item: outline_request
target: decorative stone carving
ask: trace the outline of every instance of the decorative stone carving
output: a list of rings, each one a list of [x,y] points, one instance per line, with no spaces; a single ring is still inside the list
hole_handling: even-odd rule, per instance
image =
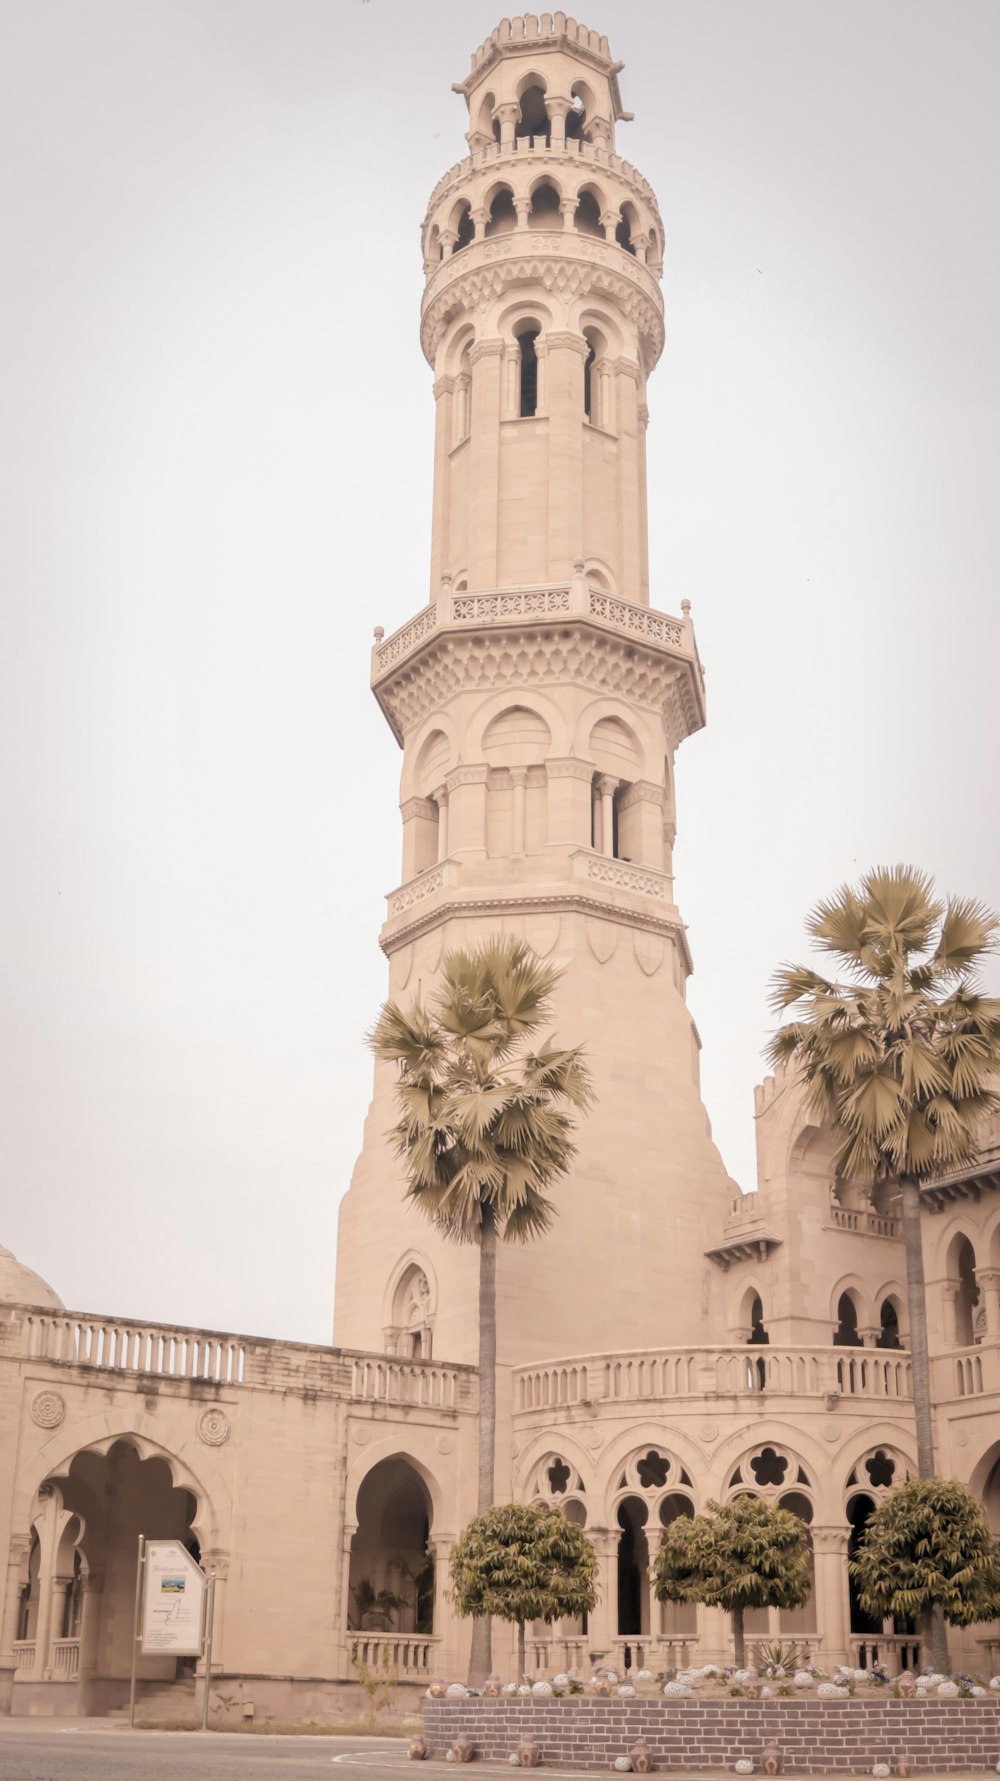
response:
[[[225,1444],[228,1440],[231,1432],[229,1421],[221,1407],[213,1406],[204,1411],[198,1422],[198,1431],[200,1439],[207,1445],[215,1447]]]
[[[30,1412],[32,1419],[40,1428],[47,1429],[55,1428],[63,1421],[65,1414],[65,1402],[57,1392],[45,1390],[37,1393],[31,1403]]]
[[[619,938],[617,928],[609,922],[588,918],[585,923],[585,930],[590,949],[595,959],[602,965],[608,962],[615,952]]]

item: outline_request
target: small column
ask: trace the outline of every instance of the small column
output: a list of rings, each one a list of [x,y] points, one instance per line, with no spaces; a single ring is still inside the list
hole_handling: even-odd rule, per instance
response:
[[[467,438],[469,433],[470,399],[471,378],[468,373],[460,373],[455,380],[455,400],[453,406],[453,449]]]
[[[104,1577],[103,1570],[91,1570],[82,1578],[82,1607],[80,1631],[80,1649],[79,1674],[81,1681],[91,1678],[97,1671],[98,1649]]]
[[[483,206],[473,206],[470,211],[474,232],[473,239],[477,241],[483,239],[489,218],[489,211]]]
[[[516,232],[526,232],[528,228],[528,220],[530,212],[530,201],[526,198],[522,198],[515,195],[513,199],[516,217]]]
[[[610,1655],[613,1640],[617,1635],[618,1574],[617,1569],[619,1534],[617,1530],[595,1529],[590,1536],[596,1552],[598,1563],[598,1599],[596,1607],[589,1616],[588,1648]]]
[[[470,541],[468,563],[470,589],[496,587],[497,577],[501,368],[505,343],[499,338],[478,339],[470,350],[469,357],[473,370],[471,396],[471,427],[468,487],[471,493],[468,520]]]
[[[448,829],[448,852],[452,855],[463,853],[485,854],[487,766],[483,764],[457,768],[446,781],[449,814]]]
[[[546,105],[551,126],[550,139],[550,150],[560,152],[565,148],[566,136],[566,119],[572,107],[572,99],[546,94]]]
[[[515,140],[515,128],[520,112],[520,105],[516,102],[503,102],[495,107],[494,117],[499,119],[501,132],[500,139],[501,150],[512,148]]]
[[[351,1637],[348,1630],[350,1617],[350,1575],[352,1544],[357,1528],[357,1523],[345,1524],[342,1535],[340,1608],[337,1639],[340,1650],[341,1679],[351,1679],[350,1653]]]
[[[439,863],[448,857],[449,835],[449,799],[447,785],[442,785],[434,792],[433,797],[438,809],[438,837],[437,858]]]
[[[958,1320],[957,1309],[961,1288],[950,1284],[944,1284],[942,1291],[943,1319],[945,1344],[953,1348],[958,1346]]]
[[[563,231],[568,232],[574,228],[574,220],[578,202],[575,197],[563,198],[560,202],[560,209]]]
[[[73,1574],[54,1573],[51,1580],[48,1620],[48,1638],[44,1676],[50,1680],[55,1673],[54,1655],[54,1642],[62,1637],[66,1616],[66,1601],[73,1584]]]
[[[438,816],[436,805],[432,799],[416,797],[404,800],[400,807],[403,824],[402,883],[406,883],[431,864],[437,856],[438,846],[437,836]]]
[[[573,758],[550,758],[545,762],[547,799],[547,845],[551,847],[589,847],[591,842],[592,769],[589,763]]]
[[[850,1633],[848,1588],[846,1566],[849,1533],[847,1527],[815,1526],[811,1530],[813,1547],[816,1601],[816,1624],[822,1640],[821,1650],[825,1666],[847,1662]]]
[[[440,238],[444,260],[449,258],[455,250],[458,238],[456,231],[446,228],[441,230]]]
[[[457,1673],[458,1657],[455,1618],[446,1599],[446,1593],[450,1586],[450,1562],[454,1541],[452,1536],[434,1534],[429,1542],[428,1549],[434,1560],[434,1590],[433,1635],[440,1640],[434,1662],[442,1675]]]
[[[513,792],[513,836],[512,851],[514,855],[523,855],[525,851],[525,791],[527,776],[527,770],[524,766],[510,769]]]
[[[604,230],[606,241],[614,243],[616,230],[621,218],[617,212],[609,210],[601,213],[599,220]]]
[[[601,801],[601,825],[602,829],[600,851],[610,858],[614,856],[614,795],[620,781],[610,775],[602,774],[597,783]]]
[[[1000,1270],[977,1268],[976,1277],[980,1289],[981,1301],[985,1314],[987,1339],[993,1340],[1000,1336]]]
[[[661,869],[663,856],[662,838],[663,824],[663,788],[648,781],[635,781],[622,792],[619,799],[619,852],[621,856],[635,862]]]
[[[0,1669],[13,1669],[14,1663],[13,1647],[18,1635],[18,1622],[20,1611],[22,1580],[22,1570],[31,1546],[31,1532],[11,1537],[9,1548],[8,1564],[3,1607],[2,1639],[0,1643]]]
[[[642,231],[636,231],[631,238],[636,251],[636,257],[644,264],[648,263],[650,242],[649,233]]]

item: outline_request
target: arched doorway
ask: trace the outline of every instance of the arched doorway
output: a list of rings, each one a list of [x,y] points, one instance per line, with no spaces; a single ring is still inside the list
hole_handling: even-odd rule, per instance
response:
[[[349,1586],[348,1630],[376,1633],[434,1634],[435,1563],[429,1549],[432,1515],[431,1500],[423,1479],[405,1457],[397,1455],[377,1463],[361,1482],[357,1502],[358,1525],[351,1547]]]
[[[175,1484],[167,1457],[142,1457],[132,1441],[124,1437],[103,1450],[85,1449],[74,1455],[65,1472],[46,1481],[38,1491],[33,1516],[34,1538],[22,1600],[19,1632],[34,1648],[16,1672],[18,1684],[70,1682],[78,1685],[77,1711],[102,1713],[124,1705],[128,1698],[139,1538],[179,1541],[198,1561],[198,1541],[193,1529],[199,1505],[192,1491]],[[194,1659],[142,1655],[138,1664],[138,1679],[144,1686],[187,1683],[193,1696]]]

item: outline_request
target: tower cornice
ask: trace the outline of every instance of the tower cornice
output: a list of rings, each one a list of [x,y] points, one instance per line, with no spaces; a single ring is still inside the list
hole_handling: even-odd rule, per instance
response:
[[[677,618],[622,600],[577,579],[564,585],[464,593],[443,592],[441,598],[372,650],[372,689],[399,743],[431,710],[463,687],[558,683],[567,677],[634,702],[660,707],[672,748],[704,725],[706,716],[703,674],[690,617]]]

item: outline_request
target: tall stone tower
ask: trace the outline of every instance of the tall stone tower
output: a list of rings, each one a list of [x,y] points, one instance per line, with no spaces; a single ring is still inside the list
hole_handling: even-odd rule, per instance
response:
[[[376,632],[371,684],[401,748],[402,884],[390,896],[381,942],[389,961],[389,995],[405,1001],[430,988],[443,953],[504,928],[564,967],[557,1039],[587,1045],[599,1100],[581,1126],[574,1174],[558,1190],[556,1228],[530,1248],[502,1248],[497,1269],[500,1363],[705,1340],[706,1251],[720,1230],[733,1189],[712,1141],[698,1086],[699,1041],[684,1000],[691,960],[673,889],[674,751],[704,720],[704,687],[690,616],[669,617],[649,606],[645,445],[647,379],[663,348],[662,223],[651,186],[616,150],[620,70],[604,38],[558,13],[504,21],[476,51],[460,91],[469,107],[468,155],[439,180],[423,223],[422,347],[434,374],[436,417],[431,600],[392,637]],[[378,1068],[362,1154],[341,1209],[334,1340],[346,1345],[476,1361],[476,1253],[447,1244],[403,1198],[403,1174],[384,1137],[393,1120],[393,1071]]]

